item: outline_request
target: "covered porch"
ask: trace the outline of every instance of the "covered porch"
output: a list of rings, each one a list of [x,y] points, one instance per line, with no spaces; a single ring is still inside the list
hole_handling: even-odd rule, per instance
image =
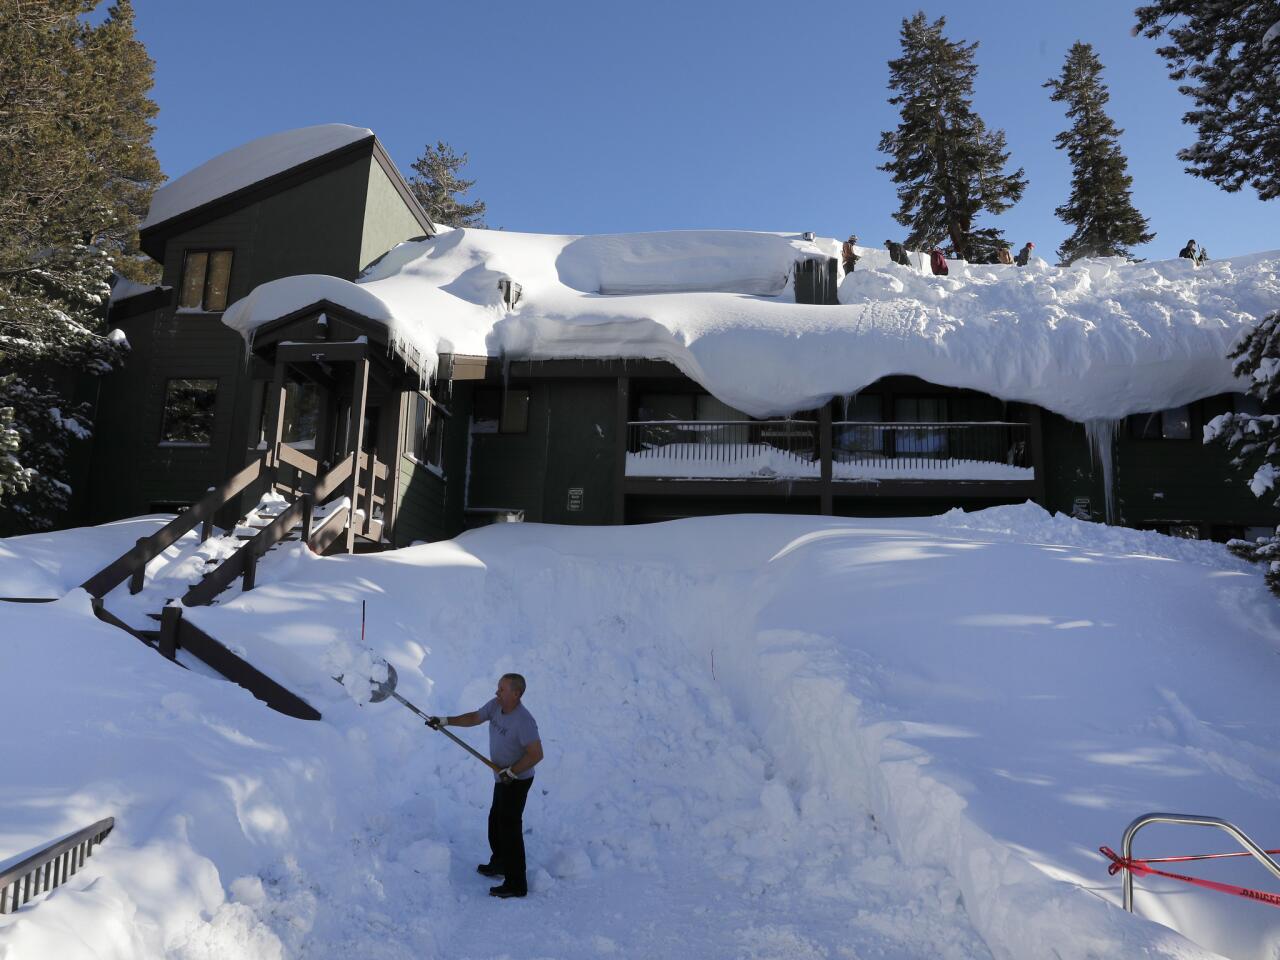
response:
[[[258,426],[249,432],[258,442],[248,450],[249,457],[266,456],[268,489],[294,498],[315,493],[321,478],[340,479],[337,492],[342,501],[332,509],[346,513],[347,524],[336,548],[349,552],[380,549],[390,543],[396,512],[397,463],[401,452],[405,391],[417,383],[417,375],[403,357],[387,346],[386,327],[352,314],[330,303],[319,303],[263,327],[256,332],[252,344]]]

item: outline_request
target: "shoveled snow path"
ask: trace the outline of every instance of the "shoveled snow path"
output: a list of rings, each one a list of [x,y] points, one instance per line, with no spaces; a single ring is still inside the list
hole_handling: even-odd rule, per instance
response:
[[[475,628],[466,649],[434,642],[429,671],[436,678],[471,675],[477,662],[506,663],[534,678],[564,677],[567,687],[531,691],[527,701],[541,719],[548,759],[539,771],[526,813],[532,894],[528,901],[496,902],[485,895],[490,882],[473,871],[485,857],[489,774],[454,745],[418,726],[420,745],[403,770],[408,800],[378,819],[366,842],[385,861],[376,903],[314,877],[273,876],[274,930],[293,956],[421,956],[425,940],[440,957],[585,957],[608,956],[744,958],[868,957],[964,960],[991,956],[965,916],[958,887],[940,868],[906,869],[866,805],[821,775],[800,777],[799,757],[767,750],[748,717],[737,715],[718,677],[731,664],[711,661],[712,631],[732,629],[718,616],[731,600],[724,583],[674,574],[666,565],[603,562],[534,548],[527,563],[489,567],[483,599],[498,621]],[[432,701],[438,709],[459,714],[488,697],[488,678]],[[592,605],[575,605],[572,597],[603,596],[621,582],[630,583],[632,603],[603,616]],[[315,897],[314,926],[293,938],[297,896]],[[414,728],[414,716],[391,703],[365,706],[383,721]],[[387,639],[376,598],[371,600],[370,641]],[[386,928],[386,916],[421,918],[406,931]],[[483,749],[487,733],[480,729],[456,731]],[[510,636],[510,624],[519,624],[524,636]],[[820,742],[832,733],[813,730]]]

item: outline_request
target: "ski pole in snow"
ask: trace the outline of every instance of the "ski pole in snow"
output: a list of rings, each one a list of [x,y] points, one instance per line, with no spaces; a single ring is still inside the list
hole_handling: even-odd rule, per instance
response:
[[[381,702],[389,698],[394,699],[411,711],[425,722],[429,716],[394,690],[399,679],[394,668],[389,662],[378,660],[386,666],[387,677],[386,681],[376,681],[371,676],[368,680],[371,691],[369,701],[375,703]],[[501,768],[460,738],[442,727],[437,730],[456,743],[495,772],[499,772]],[[343,676],[333,678],[339,683],[343,683]]]

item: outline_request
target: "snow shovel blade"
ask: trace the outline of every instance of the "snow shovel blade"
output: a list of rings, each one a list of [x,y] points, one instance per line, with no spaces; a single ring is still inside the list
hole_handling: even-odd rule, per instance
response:
[[[384,681],[377,681],[371,677],[367,678],[370,688],[370,696],[368,702],[375,703],[381,702],[394,695],[398,677],[394,667],[388,662],[376,657],[376,663],[386,666],[387,676]],[[340,674],[332,678],[337,682],[345,685],[345,675]]]
[[[398,679],[395,669],[389,662],[381,661],[386,666],[387,674],[386,680],[380,682],[370,678],[371,693],[370,702],[377,703],[386,700],[394,694]]]

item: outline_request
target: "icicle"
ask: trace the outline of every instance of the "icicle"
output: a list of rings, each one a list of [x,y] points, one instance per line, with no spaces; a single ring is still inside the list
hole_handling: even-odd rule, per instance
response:
[[[1108,524],[1114,524],[1118,522],[1115,500],[1115,482],[1114,473],[1113,442],[1118,434],[1122,421],[1117,419],[1098,418],[1085,421],[1084,426],[1089,446],[1095,460],[1101,467],[1104,486],[1105,510],[1105,519]]]

